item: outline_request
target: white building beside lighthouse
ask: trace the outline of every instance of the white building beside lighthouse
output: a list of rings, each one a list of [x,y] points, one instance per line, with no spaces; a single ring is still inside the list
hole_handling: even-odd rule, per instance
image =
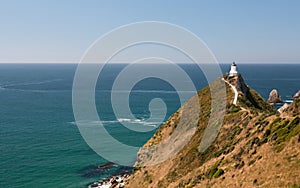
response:
[[[238,72],[237,71],[237,67],[234,61],[231,66],[231,68],[229,73],[229,77],[232,77],[237,76]]]

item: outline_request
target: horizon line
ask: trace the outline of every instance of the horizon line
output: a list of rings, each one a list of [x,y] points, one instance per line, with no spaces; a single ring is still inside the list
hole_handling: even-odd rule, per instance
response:
[[[234,60],[236,61],[217,61],[218,64],[232,64],[230,63],[235,62],[238,64],[300,64],[300,60],[298,61],[238,61]],[[0,64],[72,64],[76,65],[81,63],[80,62],[72,61],[31,61],[14,61],[8,62],[10,61],[4,62],[6,61],[0,61]],[[130,64],[130,62],[124,61],[121,61],[117,62],[109,62],[109,64]],[[196,63],[186,62],[177,62],[174,64],[194,64]],[[147,63],[150,64],[166,64],[164,63],[159,62],[157,63]],[[97,62],[92,62],[94,63],[87,63],[90,64],[101,64]],[[201,64],[211,64],[209,63],[198,63]],[[101,63],[105,63],[106,62],[101,62]],[[143,64],[148,64],[146,63],[145,63]]]

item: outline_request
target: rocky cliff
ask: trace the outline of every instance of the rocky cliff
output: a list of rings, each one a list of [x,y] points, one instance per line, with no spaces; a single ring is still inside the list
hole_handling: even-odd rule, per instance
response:
[[[300,90],[292,97],[295,98],[300,98]]]
[[[296,98],[293,102],[284,109],[282,113],[282,116],[296,116],[300,115],[300,98]]]
[[[205,130],[208,123],[211,111],[215,110],[211,105],[211,96],[209,86],[203,89],[195,96],[184,105],[191,110],[188,112],[193,116],[197,115],[193,109],[194,104],[199,102],[200,106],[199,111],[199,119],[197,123],[196,131],[192,135],[188,132],[185,134],[191,138],[187,144],[177,153],[172,157],[160,163],[153,165],[144,165],[143,161],[151,160],[152,157],[157,155],[156,150],[150,151],[146,156],[144,151],[151,146],[159,144],[170,137],[175,130],[179,128],[178,123],[181,117],[181,108],[175,113],[162,125],[148,142],[141,148],[135,168],[134,173],[126,184],[126,187],[134,188],[145,187],[256,187],[300,187],[300,121],[299,114],[294,113],[292,114],[288,113],[283,117],[257,93],[246,85],[241,75],[239,75],[227,81],[233,85],[238,89],[238,101],[236,106],[232,104],[234,93],[229,85],[226,84],[227,98],[224,102],[226,102],[226,110],[224,120],[217,136],[213,143],[203,152],[199,152],[199,145],[204,135]],[[298,102],[287,112],[299,110]],[[165,153],[158,153],[161,155],[167,154],[169,151],[165,149]],[[221,79],[217,79],[216,83],[222,83]],[[186,126],[190,122],[185,122]]]

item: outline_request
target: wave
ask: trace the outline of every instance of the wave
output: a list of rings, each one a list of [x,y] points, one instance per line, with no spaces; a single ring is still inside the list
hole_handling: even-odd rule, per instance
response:
[[[73,125],[82,124],[97,125],[101,124],[106,125],[118,123],[125,123],[136,124],[140,125],[156,127],[162,123],[160,122],[148,122],[144,120],[138,119],[119,118],[118,118],[117,120],[101,121],[87,121],[75,122],[76,121],[68,122],[66,123]]]
[[[55,82],[61,81],[64,79],[50,79],[52,80],[47,80],[35,82],[30,82],[16,83],[12,83],[4,84],[0,85],[0,90],[9,90],[13,91],[30,92],[46,93],[55,92],[67,92],[72,90],[47,90],[31,89],[27,89],[15,88],[15,86],[21,86],[38,85],[45,84]]]
[[[284,103],[291,103],[295,100],[283,100]]]
[[[144,120],[138,119],[132,119],[122,118],[118,118],[118,122],[122,123],[123,122],[135,124],[138,124],[150,126],[157,127],[157,125],[161,123],[162,122],[149,122]]]
[[[16,91],[25,92],[41,93],[56,93],[67,92],[71,92],[71,90],[38,90],[28,89],[24,89],[8,88],[0,86],[0,90]]]
[[[38,85],[50,83],[55,82],[61,81],[64,79],[52,79],[48,80],[40,81],[32,82],[28,82],[18,83],[14,83],[2,85],[0,86],[6,88],[8,87],[21,86],[35,85]]]

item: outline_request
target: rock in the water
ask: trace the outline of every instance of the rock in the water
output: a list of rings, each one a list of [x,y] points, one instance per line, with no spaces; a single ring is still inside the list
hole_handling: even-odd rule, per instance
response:
[[[295,98],[300,98],[300,90],[292,97]]]
[[[281,98],[278,91],[275,89],[274,89],[270,92],[268,100],[269,103],[275,103],[273,104],[277,103],[281,103],[281,101],[282,103]]]

